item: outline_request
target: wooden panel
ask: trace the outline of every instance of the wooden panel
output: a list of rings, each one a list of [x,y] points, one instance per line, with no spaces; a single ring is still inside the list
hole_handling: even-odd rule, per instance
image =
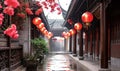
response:
[[[5,50],[9,50],[9,47],[0,47],[0,51]]]
[[[4,69],[8,67],[8,59],[9,61],[8,54],[8,50],[4,51],[0,51],[0,71],[2,71],[2,69]]]
[[[0,42],[0,47],[7,47],[7,43],[5,42]]]
[[[3,29],[2,31],[0,27],[0,47],[7,47],[7,39],[5,35],[3,33]]]
[[[113,57],[120,58],[120,44],[115,45],[115,44],[111,46],[111,57]]]
[[[1,41],[4,42],[2,41],[7,42],[7,39],[5,38],[0,38],[0,43]]]
[[[4,38],[6,36],[4,34],[0,33],[0,38]]]
[[[16,42],[12,43],[11,42],[11,47],[19,46],[19,43],[18,42],[14,43]]]

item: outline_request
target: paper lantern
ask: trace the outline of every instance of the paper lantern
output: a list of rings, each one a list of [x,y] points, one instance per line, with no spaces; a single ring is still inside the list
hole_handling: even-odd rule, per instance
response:
[[[43,33],[44,30],[45,32],[46,28],[44,27],[39,30]]]
[[[63,33],[62,31],[62,36],[66,35],[66,34],[65,30]]]
[[[81,18],[84,23],[85,21],[86,25],[90,25],[88,23],[92,22],[93,21],[93,17],[92,13],[91,13],[87,11],[88,12],[83,13]]]
[[[47,29],[46,31],[45,29],[43,32],[44,35],[47,35],[48,33]]]
[[[49,31],[47,36],[49,39],[54,35],[50,32]]]
[[[38,25],[42,22],[41,18],[37,17],[33,18],[32,22],[34,25]]]
[[[82,24],[78,22],[78,23],[75,24],[74,27],[76,30],[81,30],[82,28]]]
[[[38,29],[40,29],[44,27],[44,23],[39,23],[41,24],[37,25]]]
[[[70,37],[71,33],[70,35],[70,32],[67,32],[67,36]]]
[[[67,22],[72,25],[73,23],[74,22],[70,19],[68,19]]]
[[[69,33],[70,31],[70,35],[74,35],[76,32],[76,30],[74,29],[70,29]]]

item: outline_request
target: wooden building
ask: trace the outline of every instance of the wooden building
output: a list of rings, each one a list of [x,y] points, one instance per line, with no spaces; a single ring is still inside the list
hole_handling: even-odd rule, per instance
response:
[[[31,39],[37,37],[41,36],[39,35],[43,36],[42,35],[38,30],[32,23],[33,16],[34,17],[36,17],[35,15],[31,16],[29,16],[27,15],[26,19],[22,20],[20,18],[18,19],[15,16],[9,17],[11,16],[5,15],[4,17],[4,21],[2,25],[0,25],[0,71],[11,71],[21,65],[22,65],[22,61],[25,55],[26,56],[27,56],[31,54]],[[16,21],[16,18],[17,20],[17,29],[19,34],[19,38],[17,39],[12,39],[8,36],[3,33],[6,28],[12,23],[16,23],[13,21]],[[45,27],[46,25],[47,30],[49,30],[49,26],[44,14],[43,12],[41,15],[37,16],[38,18],[39,16],[42,20],[42,22],[44,22]],[[0,0],[0,4],[3,5],[4,5],[4,4],[3,0]],[[1,9],[0,7],[0,13],[4,12],[3,11],[2,7]],[[31,6],[32,4],[32,0],[30,0],[31,5],[30,3]],[[26,0],[22,0],[23,2]],[[3,7],[4,9],[4,6]]]
[[[96,59],[99,59],[101,65],[100,66],[101,69],[109,69],[108,63],[110,60],[111,64],[111,65],[119,67],[120,61],[120,55],[119,50],[120,52],[120,46],[119,42],[120,38],[119,39],[120,35],[119,29],[120,31],[119,19],[120,13],[119,2],[112,0],[73,0],[71,3],[71,5],[67,13],[66,20],[64,23],[64,27],[65,26],[69,29],[70,29],[74,28],[74,24],[77,22],[81,22],[83,25],[83,29],[79,31],[77,37],[79,37],[79,39],[73,38],[75,37],[70,37],[70,44],[69,51],[75,54],[79,55],[79,59],[83,60],[83,58],[84,60],[86,55],[89,56],[89,55]],[[92,13],[94,17],[93,21],[91,23],[87,29],[84,24],[85,24],[81,19],[81,15],[87,11],[88,11]],[[69,19],[70,19],[75,23],[71,24],[70,24],[66,21]],[[85,38],[83,38],[83,33],[85,33]],[[76,48],[79,48],[79,52],[77,52]],[[80,46],[76,46],[76,41],[78,41],[77,45],[79,45]],[[74,36],[76,36],[75,34]],[[86,50],[83,50],[84,49]]]

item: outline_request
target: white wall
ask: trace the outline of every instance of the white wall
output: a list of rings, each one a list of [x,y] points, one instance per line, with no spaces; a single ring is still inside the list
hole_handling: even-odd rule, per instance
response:
[[[31,34],[30,27],[31,29],[31,25],[30,21],[31,23],[30,18],[25,19],[27,20],[21,25],[23,25],[23,29],[19,31],[19,36],[20,34],[19,39],[19,44],[23,46],[23,56],[25,56],[30,54],[30,38]]]
[[[64,39],[60,37],[54,37],[50,39],[50,52],[54,52],[65,51],[64,43]]]

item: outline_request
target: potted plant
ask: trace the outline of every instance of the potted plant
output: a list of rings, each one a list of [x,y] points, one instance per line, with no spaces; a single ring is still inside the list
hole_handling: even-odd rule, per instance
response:
[[[46,45],[47,45],[47,44],[43,38],[35,38],[31,40],[32,49],[33,51],[31,55],[27,57],[26,62],[26,70],[29,71],[37,71],[37,66],[40,62],[41,64],[41,62],[44,58],[44,55],[48,53],[48,49]]]
[[[40,37],[41,38],[36,38],[32,39],[31,44],[32,42],[33,51],[34,59],[38,59],[40,61],[43,59],[44,55],[48,53],[48,50],[46,41],[42,38]]]

